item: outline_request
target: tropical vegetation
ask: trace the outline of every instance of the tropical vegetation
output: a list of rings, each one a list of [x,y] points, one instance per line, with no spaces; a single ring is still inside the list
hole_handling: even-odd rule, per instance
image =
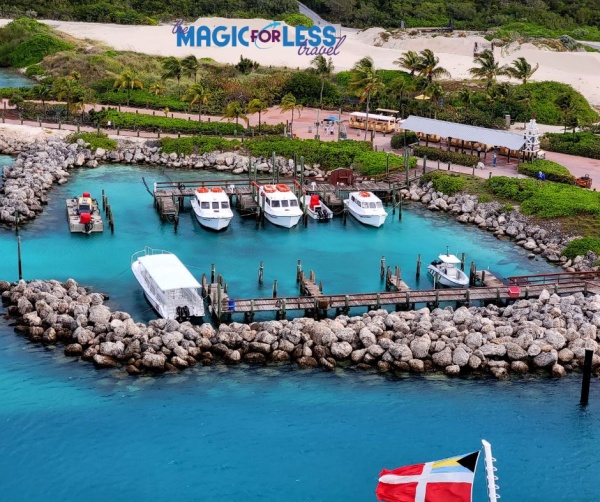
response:
[[[536,178],[539,172],[544,173],[546,181],[552,181],[571,185],[575,185],[576,179],[567,168],[555,162],[543,159],[538,159],[531,162],[520,163],[517,169],[519,173],[524,174],[531,177]]]

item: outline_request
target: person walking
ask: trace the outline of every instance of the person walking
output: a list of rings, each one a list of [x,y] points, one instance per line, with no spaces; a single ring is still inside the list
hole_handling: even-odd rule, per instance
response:
[[[492,163],[494,168],[496,167],[497,161],[497,156],[495,152],[493,155],[493,159]]]

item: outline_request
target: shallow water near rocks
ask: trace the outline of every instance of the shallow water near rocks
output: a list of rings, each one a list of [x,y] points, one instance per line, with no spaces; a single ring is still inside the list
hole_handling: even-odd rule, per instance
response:
[[[4,69],[0,69],[0,88],[21,87],[30,87],[36,83],[32,80],[19,73],[11,71]]]
[[[0,319],[0,423],[0,470],[3,474],[3,500],[143,500],[262,501],[373,500],[379,470],[478,450],[481,437],[491,441],[498,466],[500,493],[504,500],[594,501],[599,499],[594,473],[600,466],[597,453],[600,442],[600,389],[593,380],[590,407],[579,409],[579,375],[557,380],[530,378],[504,382],[407,376],[399,380],[355,371],[300,371],[286,366],[263,368],[196,367],[176,375],[135,379],[117,372],[96,370],[88,363],[65,358],[60,347],[54,350],[35,345],[15,334],[6,321]],[[217,234],[201,229],[190,212],[183,214],[177,235],[170,224],[161,224],[140,177],[145,176],[149,184],[166,176],[160,169],[113,165],[76,172],[69,184],[53,189],[44,215],[22,228],[24,278],[72,278],[110,295],[110,307],[130,312],[136,320],[146,321],[154,317],[129,271],[129,255],[147,245],[174,251],[198,278],[213,262],[228,281],[231,296],[269,295],[273,278],[279,280],[279,294],[296,294],[296,259],[301,259],[305,270],[314,269],[326,292],[380,291],[379,260],[384,254],[389,265],[401,265],[405,280],[415,287],[414,268],[418,253],[426,264],[449,245],[452,252],[467,252],[467,258],[504,276],[555,270],[546,263],[528,260],[524,251],[483,232],[413,206],[405,209],[401,223],[391,216],[381,229],[365,228],[350,218],[345,228],[339,220],[327,225],[311,224],[288,231],[267,224],[257,231],[253,221],[236,217],[227,232]],[[97,198],[104,187],[115,213],[116,232],[86,237],[68,232],[63,199],[86,190]],[[0,279],[17,279],[15,233],[2,228],[0,232]],[[486,500],[482,461],[476,479],[474,501]],[[216,178],[215,173],[166,172],[174,179]],[[265,262],[265,284],[261,289],[256,282],[258,262]],[[430,287],[424,274],[419,287]]]

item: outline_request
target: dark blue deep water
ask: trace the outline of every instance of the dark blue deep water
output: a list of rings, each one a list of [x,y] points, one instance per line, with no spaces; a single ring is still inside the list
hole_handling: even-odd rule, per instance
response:
[[[504,382],[407,376],[399,379],[352,371],[301,371],[287,367],[261,368],[196,367],[177,375],[136,379],[64,357],[61,350],[31,344],[0,319],[0,444],[1,500],[88,501],[172,500],[193,501],[373,501],[379,470],[478,450],[481,438],[491,441],[497,461],[501,500],[528,501],[600,501],[596,472],[600,467],[597,451],[600,444],[600,383],[593,381],[590,407],[579,408],[579,375],[557,380],[534,378]],[[385,254],[388,264],[402,266],[406,280],[414,286],[414,266],[419,252],[425,263],[450,246],[452,252],[467,252],[467,258],[504,276],[553,270],[546,263],[528,260],[522,250],[475,229],[462,226],[445,217],[412,208],[405,210],[402,223],[391,217],[380,230],[363,227],[353,221],[285,230],[268,225],[256,231],[254,223],[236,218],[227,232],[217,234],[202,230],[189,213],[183,214],[177,235],[170,224],[161,224],[140,178],[164,179],[164,172],[150,168],[110,166],[77,172],[69,184],[54,189],[44,214],[22,229],[24,278],[74,278],[110,295],[110,306],[130,312],[136,320],[147,321],[153,317],[129,270],[129,255],[147,245],[174,251],[198,278],[214,262],[229,284],[231,296],[269,295],[272,279],[279,279],[279,294],[295,294],[295,261],[301,258],[305,271],[313,267],[326,292],[379,291],[379,259]],[[87,237],[68,233],[63,199],[88,189],[98,196],[104,187],[116,214],[116,232]],[[0,229],[0,279],[17,279],[15,233]],[[486,500],[482,461],[475,482],[475,500]],[[215,174],[167,172],[173,178],[213,178]],[[260,260],[265,262],[265,286],[258,287],[255,274]],[[419,287],[429,286],[424,277]]]

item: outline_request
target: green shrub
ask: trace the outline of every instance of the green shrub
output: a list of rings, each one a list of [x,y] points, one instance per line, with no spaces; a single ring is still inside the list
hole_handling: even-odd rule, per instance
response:
[[[93,151],[99,148],[102,148],[106,150],[112,151],[117,149],[118,145],[117,141],[108,138],[107,134],[94,132],[82,132],[78,133],[72,133],[66,138],[69,143],[76,143],[78,139],[81,139],[90,145],[89,148]]]
[[[518,172],[535,178],[538,172],[542,172],[546,175],[546,180],[573,185],[575,185],[576,179],[569,171],[567,168],[559,164],[548,160],[539,159],[532,162],[520,163],[518,166]]]
[[[548,133],[542,138],[541,145],[545,150],[591,158],[600,159],[600,137],[594,134],[581,132],[581,133],[572,134]]]
[[[42,75],[45,73],[45,69],[38,64],[27,67],[25,74],[28,77],[32,77]]]
[[[443,150],[437,148],[431,147],[418,146],[413,149],[413,154],[418,157],[426,157],[430,160],[438,160],[442,162],[449,162],[454,164],[472,167],[476,166],[479,161],[478,156]]]
[[[356,155],[352,166],[355,170],[364,175],[374,175],[385,174],[389,164],[389,170],[392,172],[400,170],[405,170],[404,161],[404,157],[393,154],[388,154],[385,152],[364,151]],[[417,160],[414,156],[409,159],[409,167],[412,168],[416,167]]]
[[[432,182],[435,190],[450,196],[462,191],[466,185],[466,179],[462,176],[453,173],[449,173],[442,171],[431,171],[431,172],[424,174],[421,178],[422,183]]]
[[[483,193],[478,196],[478,202],[481,203],[488,203],[493,201],[494,200],[491,194]]]
[[[105,126],[109,120],[114,128],[134,130],[139,129],[154,132],[158,129],[163,132],[168,133],[199,134],[232,135],[236,133],[240,134],[244,132],[244,127],[240,124],[237,125],[232,122],[201,122],[177,118],[170,118],[145,114],[139,114],[127,112],[120,112],[113,110],[91,113],[89,114],[95,119]]]
[[[315,24],[312,19],[305,15],[300,13],[289,13],[278,17],[278,20],[284,21],[287,25],[292,26],[300,26],[311,27]]]
[[[504,177],[493,177],[485,182],[489,190],[500,197],[519,202],[521,212],[543,218],[555,218],[587,215],[600,216],[600,193],[582,189],[575,186],[552,182],[539,183],[531,179],[519,179]]]
[[[394,134],[391,139],[391,149],[401,149],[409,145],[417,142],[418,140],[417,134],[411,131],[406,131],[406,132]]]
[[[228,140],[223,138],[211,137],[194,136],[183,138],[162,138],[159,143],[163,153],[174,153],[187,155],[194,154],[201,154],[221,150],[226,151],[239,149],[241,143],[237,140]]]
[[[49,34],[40,33],[32,36],[27,40],[17,45],[12,51],[7,61],[10,67],[21,68],[41,62],[46,56],[58,52],[73,49],[73,45],[65,42],[54,36]]]
[[[592,251],[598,255],[600,255],[600,238],[588,237],[583,238],[575,239],[569,242],[562,254],[568,258],[572,259],[578,256],[582,256],[586,255],[588,251]]]

